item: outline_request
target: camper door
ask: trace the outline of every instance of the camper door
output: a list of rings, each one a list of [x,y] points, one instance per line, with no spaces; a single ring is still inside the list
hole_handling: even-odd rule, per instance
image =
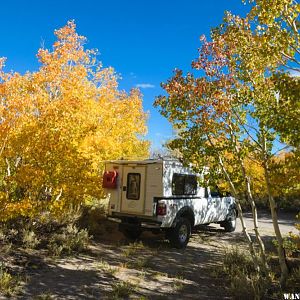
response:
[[[121,211],[127,213],[143,214],[144,212],[145,185],[145,166],[124,166],[122,182],[122,196]]]

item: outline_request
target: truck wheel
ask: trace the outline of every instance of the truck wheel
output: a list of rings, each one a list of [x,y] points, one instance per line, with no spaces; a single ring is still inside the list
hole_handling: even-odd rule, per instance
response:
[[[185,248],[189,240],[191,232],[191,225],[189,221],[185,218],[179,218],[174,228],[169,231],[168,237],[171,244],[173,246],[179,249],[184,248]]]
[[[222,225],[224,228],[226,232],[231,232],[235,231],[236,227],[236,213],[235,209],[231,209]]]

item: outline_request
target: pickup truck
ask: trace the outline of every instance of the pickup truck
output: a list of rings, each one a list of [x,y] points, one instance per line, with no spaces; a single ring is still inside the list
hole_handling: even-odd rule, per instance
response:
[[[235,231],[237,212],[235,199],[228,194],[224,196],[214,187],[201,187],[199,183],[201,175],[195,173],[189,168],[182,165],[179,161],[172,159],[150,159],[138,161],[119,160],[106,162],[103,178],[103,187],[109,199],[109,208],[108,217],[119,220],[119,229],[127,238],[137,239],[143,230],[150,230],[155,233],[164,231],[171,244],[177,248],[183,248],[187,245],[193,227],[202,224],[217,223],[228,232]]]

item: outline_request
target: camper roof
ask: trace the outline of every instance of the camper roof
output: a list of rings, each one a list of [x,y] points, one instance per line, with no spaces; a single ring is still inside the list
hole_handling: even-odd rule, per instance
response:
[[[136,160],[115,160],[105,161],[108,163],[125,164],[147,164],[162,163],[164,161],[169,161],[181,163],[176,159],[172,158],[160,158],[158,159],[154,159]]]

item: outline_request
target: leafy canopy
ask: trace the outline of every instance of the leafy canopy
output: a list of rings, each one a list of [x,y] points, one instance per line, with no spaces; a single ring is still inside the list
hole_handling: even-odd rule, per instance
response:
[[[70,204],[78,204],[88,197],[102,198],[101,178],[103,167],[103,161],[111,159],[128,158],[143,158],[148,156],[149,143],[140,138],[146,133],[146,115],[143,111],[141,96],[138,90],[133,90],[128,94],[118,89],[117,77],[112,68],[104,68],[96,59],[97,51],[84,49],[86,38],[77,34],[75,23],[70,20],[65,27],[55,31],[56,39],[52,50],[40,49],[37,55],[41,65],[37,72],[28,72],[24,75],[14,72],[6,73],[3,68],[5,60],[1,58],[0,80],[0,219],[4,220],[17,215],[31,215],[43,208],[58,211]]]

